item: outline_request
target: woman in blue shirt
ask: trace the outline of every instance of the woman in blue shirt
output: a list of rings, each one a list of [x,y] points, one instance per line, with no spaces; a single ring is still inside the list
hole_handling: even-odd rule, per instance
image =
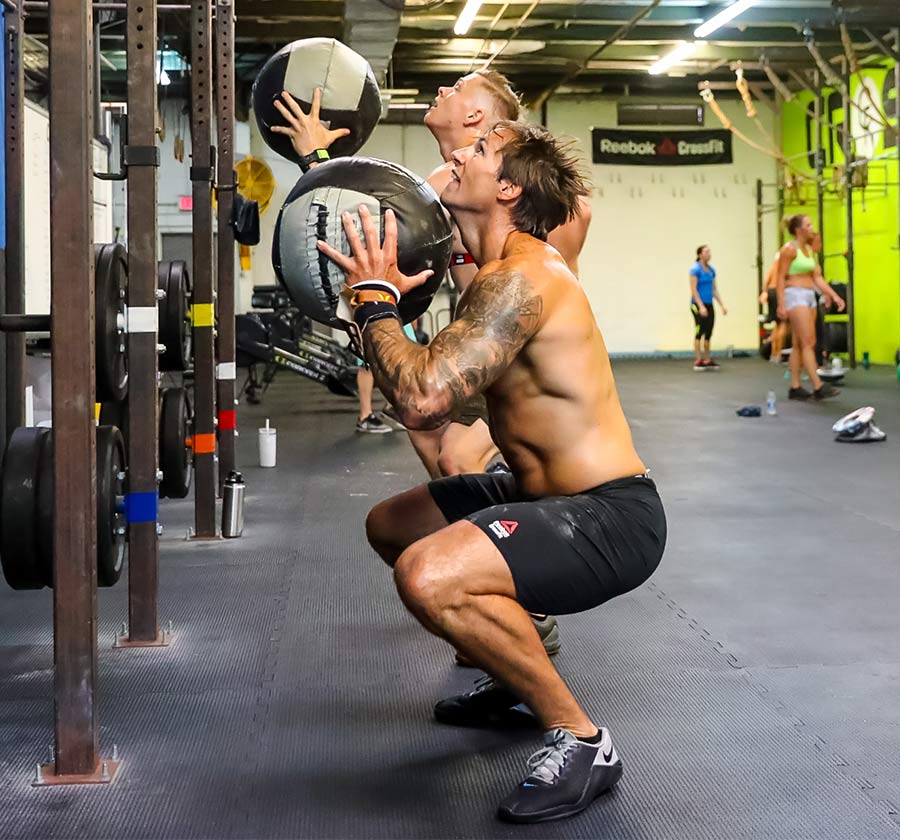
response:
[[[722,309],[723,315],[727,315],[727,309],[718,292],[715,269],[709,263],[711,252],[709,246],[703,245],[697,248],[697,261],[690,267],[689,276],[692,296],[691,301],[691,310],[695,323],[695,350],[694,371],[718,370],[719,366],[711,357],[710,341],[715,319],[713,300],[717,300]]]

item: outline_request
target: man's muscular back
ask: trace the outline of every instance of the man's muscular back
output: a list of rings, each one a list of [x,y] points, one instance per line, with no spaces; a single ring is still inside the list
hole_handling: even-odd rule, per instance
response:
[[[458,319],[491,323],[509,331],[509,344],[517,344],[516,330],[526,330],[532,335],[498,378],[486,390],[493,437],[524,493],[543,496],[576,493],[614,479],[641,473],[646,469],[633,447],[630,431],[620,405],[606,349],[584,291],[554,248],[524,233],[512,234],[502,259],[484,265],[460,301]],[[504,313],[515,311],[518,318],[497,318],[500,307]]]

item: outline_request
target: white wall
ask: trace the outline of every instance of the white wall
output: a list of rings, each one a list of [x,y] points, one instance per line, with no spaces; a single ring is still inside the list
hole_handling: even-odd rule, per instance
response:
[[[775,160],[733,138],[733,165],[669,167],[590,166],[590,128],[616,125],[615,99],[555,97],[548,105],[548,128],[576,139],[593,181],[593,221],[581,261],[582,280],[611,353],[635,353],[691,350],[693,339],[688,272],[699,244],[710,244],[721,293],[730,311],[726,318],[718,311],[713,347],[755,348],[758,342],[755,180],[775,181]],[[276,181],[275,196],[262,222],[262,241],[253,251],[253,269],[242,276],[240,298],[246,310],[253,284],[276,283],[270,257],[273,230],[279,208],[299,176],[297,167],[276,155],[263,142],[251,117],[251,153],[271,165]],[[359,154],[393,160],[425,177],[441,162],[435,141],[422,125],[379,125]],[[721,102],[725,112],[738,128],[756,141],[766,144],[761,131],[746,117],[740,102]],[[765,225],[764,255],[770,255],[778,247],[770,225]],[[775,116],[762,105],[758,117],[768,131],[774,132]],[[706,126],[720,128],[713,113],[707,111]],[[437,300],[432,309],[446,305]]]
[[[158,172],[158,204],[159,252],[162,259],[162,237],[168,234],[190,235],[192,231],[192,212],[179,209],[179,198],[192,195],[190,176],[191,157],[190,114],[185,112],[187,101],[179,98],[168,98],[160,100],[160,116],[166,130],[159,143],[160,153],[160,166]],[[127,242],[127,192],[126,181],[116,181],[113,187],[113,219],[121,240]],[[235,163],[249,152],[248,128],[247,124],[236,123],[234,137]],[[246,299],[246,305],[241,308],[242,302],[238,250],[235,246],[236,301],[239,313],[249,308],[249,293]],[[181,138],[184,144],[183,161],[177,160],[174,155],[176,138]],[[120,141],[120,127],[114,129],[112,142],[118,147]],[[213,125],[213,144],[215,144],[215,129]]]
[[[25,165],[24,180],[26,313],[41,314],[50,312],[51,268],[50,237],[50,172],[49,117],[46,111],[30,101],[26,101],[24,111],[24,151]],[[93,179],[93,234],[95,243],[113,242],[112,189],[110,182]],[[107,172],[109,155],[102,144],[95,142],[93,148],[93,167],[96,172]]]
[[[690,297],[688,271],[699,245],[709,244],[721,294],[730,312],[726,318],[717,310],[713,347],[755,348],[758,342],[755,179],[775,180],[775,161],[734,137],[732,165],[660,167],[591,165],[593,222],[580,262],[583,282],[611,353],[691,350],[693,343],[693,322],[689,311]],[[548,127],[556,133],[576,138],[586,163],[590,161],[591,127],[616,127],[615,99],[556,97],[548,105]],[[746,116],[739,102],[719,102],[734,125],[758,143],[766,144],[763,134]],[[774,133],[775,115],[762,105],[758,116],[767,130]],[[773,254],[777,244],[767,224],[763,255]],[[706,127],[721,128],[714,114],[707,110]]]

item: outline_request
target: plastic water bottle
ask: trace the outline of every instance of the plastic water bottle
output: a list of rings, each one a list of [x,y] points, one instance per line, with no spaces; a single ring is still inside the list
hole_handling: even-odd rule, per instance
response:
[[[774,390],[769,390],[767,394],[766,407],[766,415],[773,416],[777,415],[776,400],[776,395]]]

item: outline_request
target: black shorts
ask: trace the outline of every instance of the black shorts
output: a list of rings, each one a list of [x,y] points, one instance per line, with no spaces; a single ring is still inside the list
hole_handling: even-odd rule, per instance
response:
[[[434,501],[450,523],[465,519],[475,524],[491,539],[509,565],[520,605],[534,613],[564,614],[582,612],[637,587],[649,578],[660,562],[666,542],[666,517],[654,481],[642,476],[618,479],[573,496],[529,498],[518,492],[513,474],[507,473],[457,475],[434,481],[427,485]]]
[[[699,305],[695,303],[691,303],[691,310],[695,323],[695,339],[703,339],[710,340],[715,322],[715,311],[712,303],[704,304],[708,314],[704,317],[700,315]]]
[[[767,322],[778,321],[777,312],[777,292],[775,288],[769,288],[767,291],[767,299],[768,309]]]

